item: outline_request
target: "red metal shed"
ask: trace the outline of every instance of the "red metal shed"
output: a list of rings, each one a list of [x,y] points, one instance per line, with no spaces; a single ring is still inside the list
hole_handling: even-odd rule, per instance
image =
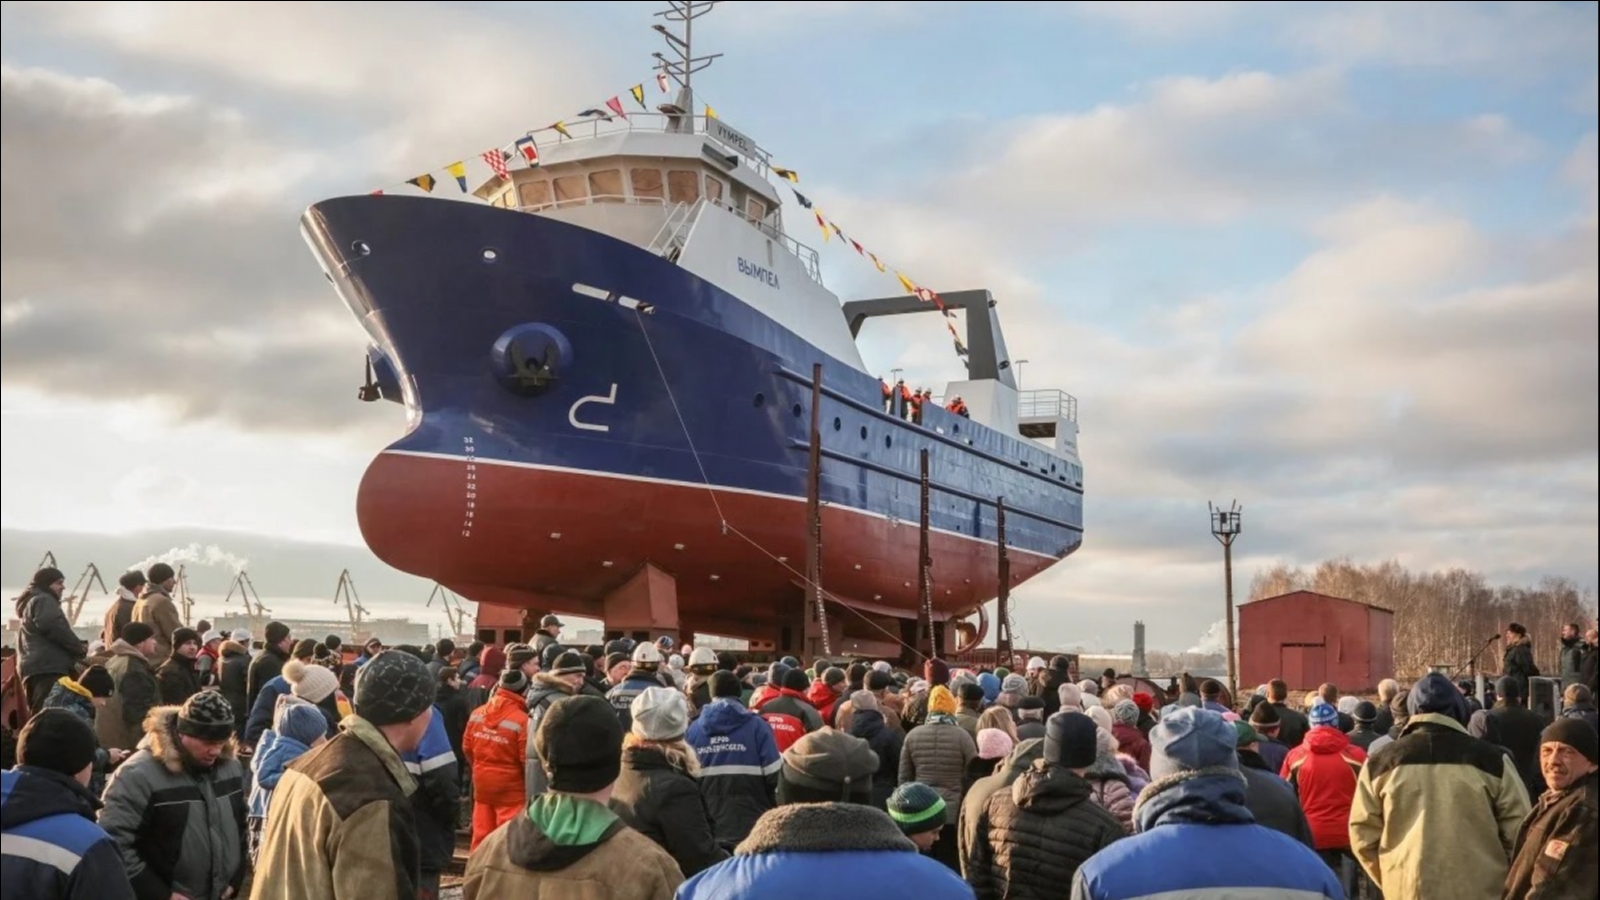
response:
[[[1241,604],[1238,608],[1239,632],[1239,674],[1241,690],[1246,692],[1274,678],[1282,678],[1292,690],[1310,690],[1330,681],[1343,692],[1373,691],[1379,681],[1394,674],[1393,611],[1355,601],[1303,590]]]

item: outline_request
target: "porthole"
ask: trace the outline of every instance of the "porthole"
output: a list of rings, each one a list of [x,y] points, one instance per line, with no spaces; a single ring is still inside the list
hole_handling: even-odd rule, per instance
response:
[[[792,408],[792,413],[794,417],[798,418],[802,416],[803,408],[801,404],[795,403]]]
[[[351,245],[351,250],[356,253],[362,256],[366,256],[370,254],[371,250],[369,245],[364,241],[356,240]]]
[[[868,435],[868,430],[867,426],[863,425],[860,428],[860,436],[863,440],[867,439]]]
[[[837,432],[842,429],[842,421],[840,417],[835,417],[833,421],[833,429]]]
[[[885,448],[892,448],[892,436],[885,434]]]

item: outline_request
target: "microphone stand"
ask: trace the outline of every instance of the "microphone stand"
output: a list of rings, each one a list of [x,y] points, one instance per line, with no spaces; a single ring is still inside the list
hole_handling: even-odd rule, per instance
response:
[[[1490,639],[1486,640],[1470,658],[1456,667],[1457,671],[1464,669],[1470,669],[1472,674],[1476,675],[1476,661],[1481,654],[1488,649],[1490,645],[1502,637],[1499,635],[1494,635]]]

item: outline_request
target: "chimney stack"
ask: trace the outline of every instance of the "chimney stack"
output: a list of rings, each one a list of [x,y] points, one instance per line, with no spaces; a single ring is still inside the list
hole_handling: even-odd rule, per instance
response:
[[[1140,677],[1148,677],[1148,672],[1146,661],[1145,636],[1145,624],[1141,621],[1136,621],[1134,625],[1134,640],[1131,664],[1131,674]]]

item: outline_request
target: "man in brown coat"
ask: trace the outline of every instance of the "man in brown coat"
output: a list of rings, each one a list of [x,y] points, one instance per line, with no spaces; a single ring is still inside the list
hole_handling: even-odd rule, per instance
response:
[[[175,572],[169,564],[157,562],[148,569],[148,581],[133,611],[133,620],[149,625],[156,635],[155,660],[164,660],[170,657],[172,649],[171,636],[184,625],[172,595],[176,582]]]
[[[608,806],[612,789],[621,772],[622,726],[610,702],[597,697],[582,695],[556,700],[545,713],[535,732],[535,748],[548,780],[547,791],[534,799],[525,811],[490,833],[471,855],[465,872],[464,899],[471,900],[522,897],[577,897],[612,900],[671,900],[684,877],[674,859],[652,840],[626,825]]]
[[[1505,886],[1504,900],[1530,900],[1534,898],[1592,898],[1600,894],[1600,757],[1600,738],[1589,724],[1579,719],[1560,719],[1543,730],[1540,751],[1541,770],[1548,787],[1520,829]]]

